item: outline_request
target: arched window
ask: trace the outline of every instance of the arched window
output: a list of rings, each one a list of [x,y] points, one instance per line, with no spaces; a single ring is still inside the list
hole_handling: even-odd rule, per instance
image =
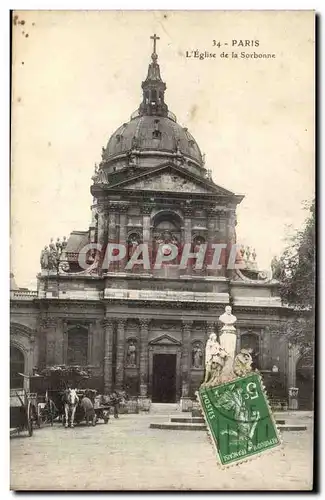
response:
[[[199,235],[198,235],[194,237],[192,244],[192,252],[200,255],[200,260],[196,259],[198,258],[193,258],[191,264],[193,267],[195,271],[196,266],[198,270],[203,269],[204,269],[206,262],[206,256],[207,251],[206,246],[206,241],[204,237]],[[203,257],[203,261],[201,265],[200,262],[202,259]]]
[[[254,333],[245,333],[240,336],[241,345],[241,349],[250,349],[252,352],[253,365],[252,366],[253,369],[260,369],[260,342],[259,335]]]
[[[86,366],[88,362],[88,329],[84,327],[79,326],[75,326],[68,331],[68,347],[67,360],[69,365],[75,365]]]
[[[178,254],[174,260],[165,262],[164,266],[178,263],[179,259],[179,255],[181,250],[181,229],[182,221],[180,217],[177,213],[173,212],[166,211],[162,211],[155,216],[153,220],[153,249],[154,255],[157,255],[158,249],[160,245],[165,245],[172,244],[177,246],[178,250]],[[166,252],[168,249],[166,246]]]
[[[139,234],[135,232],[134,232],[130,234],[129,235],[127,240],[128,250],[128,259],[130,259],[138,246],[141,244],[141,238]]]
[[[12,346],[10,348],[10,387],[15,389],[18,388],[22,388],[24,384],[23,381],[23,377],[18,373],[24,373],[25,363],[24,355],[22,351],[16,347]]]

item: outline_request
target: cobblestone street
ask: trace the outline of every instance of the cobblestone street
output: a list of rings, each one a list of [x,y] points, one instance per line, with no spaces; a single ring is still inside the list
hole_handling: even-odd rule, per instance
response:
[[[148,415],[121,415],[119,420],[111,419],[107,425],[100,423],[95,427],[80,426],[73,429],[65,429],[60,425],[35,430],[33,437],[12,437],[11,442],[11,488],[17,490],[28,490],[32,489],[45,490],[156,490],[202,490],[206,489],[227,490],[266,489],[309,490],[312,486],[312,419],[308,418],[308,430],[303,432],[283,432],[284,448],[271,455],[225,470],[218,468],[212,447],[205,432],[195,431],[170,431],[149,428],[150,422],[166,421],[166,416]]]

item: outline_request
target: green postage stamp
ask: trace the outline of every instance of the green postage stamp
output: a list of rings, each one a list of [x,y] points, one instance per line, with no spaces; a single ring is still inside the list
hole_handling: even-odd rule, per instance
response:
[[[260,375],[256,373],[251,373],[243,377],[219,385],[200,388],[198,394],[200,402],[209,431],[216,448],[221,465],[225,466],[240,463],[281,445],[281,440],[264,392]]]

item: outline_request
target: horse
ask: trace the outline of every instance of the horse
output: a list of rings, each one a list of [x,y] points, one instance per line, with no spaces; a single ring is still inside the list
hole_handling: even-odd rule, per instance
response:
[[[94,427],[96,424],[96,414],[94,408],[94,406],[90,398],[86,395],[81,399],[80,405],[83,409],[85,414],[85,418],[87,426],[90,425],[90,419]]]
[[[72,429],[74,426],[74,419],[77,406],[79,402],[79,398],[77,394],[77,390],[69,388],[64,391],[62,400],[63,399],[65,418],[65,427],[68,428],[69,420],[69,412],[71,412],[71,419],[70,424]]]

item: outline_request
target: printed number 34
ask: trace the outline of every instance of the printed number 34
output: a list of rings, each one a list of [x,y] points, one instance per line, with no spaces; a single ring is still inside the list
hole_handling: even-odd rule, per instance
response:
[[[221,45],[220,42],[215,41],[217,40],[213,40],[213,46],[216,46],[220,48]]]

